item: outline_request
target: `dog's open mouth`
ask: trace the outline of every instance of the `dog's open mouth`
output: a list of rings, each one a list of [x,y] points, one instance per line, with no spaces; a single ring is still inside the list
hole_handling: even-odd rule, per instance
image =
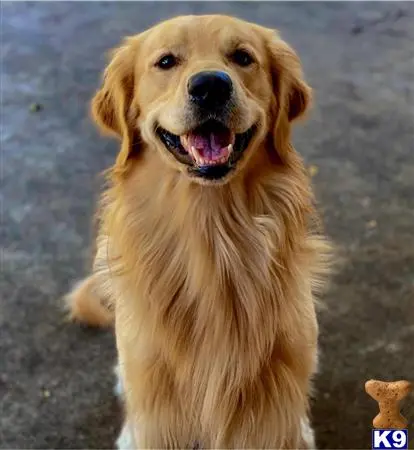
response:
[[[254,133],[255,127],[253,126],[244,133],[236,134],[219,122],[214,120],[209,120],[200,126],[181,136],[175,135],[160,127],[157,128],[157,133],[167,149],[181,162],[189,166],[190,173],[204,178],[215,179],[219,179],[223,177],[234,168],[235,164],[240,158],[247,147]]]
[[[208,166],[227,163],[233,151],[233,147],[235,140],[235,135],[225,127],[218,124],[207,124],[194,131],[180,137],[180,141],[181,145],[199,167],[204,166]]]

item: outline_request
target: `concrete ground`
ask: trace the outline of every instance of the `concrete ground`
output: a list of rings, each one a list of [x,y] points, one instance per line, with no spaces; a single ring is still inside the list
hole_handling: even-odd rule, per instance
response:
[[[316,190],[328,233],[338,246],[342,264],[320,311],[321,370],[317,377],[313,416],[319,448],[371,448],[371,421],[378,408],[364,392],[364,382],[370,378],[389,379],[414,378],[414,44],[414,3],[391,3],[297,3],[199,3],[114,3],[78,2],[2,3],[2,12],[2,161],[2,228],[0,328],[0,448],[112,448],[122,413],[112,392],[115,353],[112,333],[86,329],[64,322],[58,299],[74,281],[85,273],[91,236],[91,215],[100,184],[99,172],[113,162],[117,149],[116,143],[100,139],[87,116],[88,101],[98,84],[107,49],[117,44],[123,35],[138,32],[161,19],[184,13],[226,12],[280,29],[301,55],[309,81],[316,90],[316,104],[310,122],[296,130],[295,143],[312,168]],[[414,395],[405,404],[404,412],[411,422],[411,448],[414,448]]]

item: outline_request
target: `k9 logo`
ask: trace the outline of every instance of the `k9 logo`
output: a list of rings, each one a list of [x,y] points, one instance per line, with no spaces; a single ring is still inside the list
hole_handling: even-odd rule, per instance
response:
[[[408,449],[408,434],[407,430],[378,429],[374,429],[372,432],[372,449]]]

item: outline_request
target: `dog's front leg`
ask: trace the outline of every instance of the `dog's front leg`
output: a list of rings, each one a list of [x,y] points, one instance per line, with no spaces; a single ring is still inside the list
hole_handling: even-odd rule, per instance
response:
[[[118,450],[143,449],[195,449],[198,437],[195,432],[196,425],[190,417],[187,402],[187,396],[178,394],[175,389],[168,370],[161,361],[155,359],[153,363],[144,370],[144,364],[140,364],[133,358],[126,363],[121,363],[115,370],[117,377],[117,382],[114,389],[116,394],[125,402],[126,416],[122,430],[117,440],[117,446]],[[124,375],[131,374],[130,378]]]

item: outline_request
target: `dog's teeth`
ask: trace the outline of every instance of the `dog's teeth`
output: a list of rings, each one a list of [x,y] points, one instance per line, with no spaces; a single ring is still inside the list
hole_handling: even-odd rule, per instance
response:
[[[233,150],[233,144],[229,144],[227,148],[228,150],[228,152],[230,155]]]
[[[191,146],[191,154],[195,160],[197,165],[200,165],[201,158],[198,152],[194,146]]]

